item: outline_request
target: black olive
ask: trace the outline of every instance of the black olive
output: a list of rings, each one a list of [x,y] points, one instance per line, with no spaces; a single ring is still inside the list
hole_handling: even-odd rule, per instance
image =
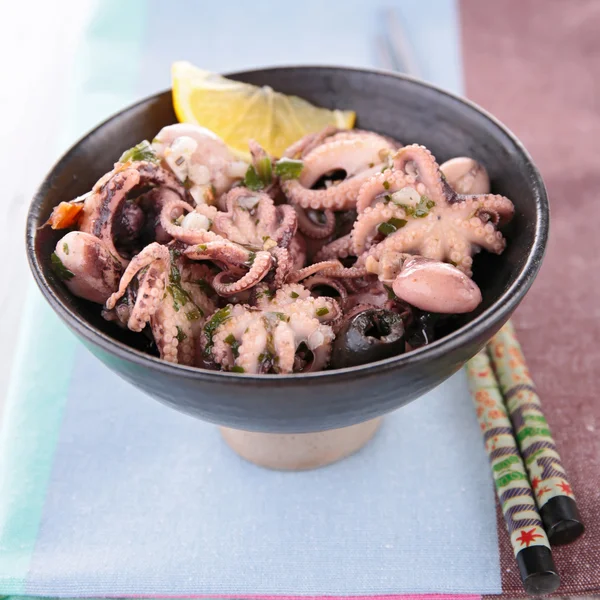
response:
[[[355,366],[379,360],[403,353],[405,349],[405,333],[403,321],[400,315],[383,309],[368,309],[357,314],[344,324],[336,337],[333,347],[331,363],[331,368],[339,368]]]

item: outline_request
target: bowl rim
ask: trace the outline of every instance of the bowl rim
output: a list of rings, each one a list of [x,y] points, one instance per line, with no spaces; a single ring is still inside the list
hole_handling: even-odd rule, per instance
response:
[[[65,324],[91,343],[107,352],[137,365],[160,371],[167,375],[206,380],[216,383],[276,381],[282,384],[323,384],[342,380],[349,375],[366,377],[435,359],[484,334],[487,329],[495,323],[507,320],[531,286],[540,269],[546,248],[549,230],[549,207],[547,193],[541,175],[528,151],[514,133],[498,119],[475,103],[457,94],[413,76],[383,69],[325,65],[298,64],[253,68],[226,73],[224,77],[234,77],[266,71],[321,70],[338,70],[386,76],[411,82],[457,102],[478,113],[502,131],[521,154],[535,191],[536,218],[533,245],[516,279],[493,304],[474,319],[453,332],[425,346],[407,353],[358,366],[307,373],[277,374],[252,374],[218,371],[171,363],[131,347],[107,335],[89,323],[61,301],[46,278],[35,253],[35,242],[37,234],[37,209],[51,186],[56,172],[60,170],[78,150],[79,145],[115,118],[133,109],[173,91],[169,89],[148,96],[129,105],[105,119],[75,142],[53,165],[34,195],[28,210],[26,225],[26,246],[28,261],[34,278],[44,297]]]

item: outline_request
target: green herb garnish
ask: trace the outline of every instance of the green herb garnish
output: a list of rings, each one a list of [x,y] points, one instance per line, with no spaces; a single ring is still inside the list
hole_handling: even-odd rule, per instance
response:
[[[298,298],[299,296],[299,294],[297,292],[293,291],[290,293],[290,297],[294,299]]]
[[[256,253],[250,250],[248,259],[246,262],[247,265],[251,267],[253,264],[256,258]]]
[[[422,218],[426,217],[429,213],[431,208],[435,207],[435,202],[431,200],[426,196],[422,195],[419,202],[417,204],[414,209],[413,216],[416,218]]]
[[[383,182],[383,186],[385,190],[389,190],[390,189],[390,185],[388,181],[387,180]]]
[[[240,373],[245,373],[245,371],[243,367],[235,365],[231,368],[231,372]]]
[[[391,201],[392,201],[392,196],[389,194],[385,194],[384,197],[384,203],[387,204]]]
[[[320,316],[319,317],[327,315],[329,313],[329,309],[325,307],[321,307],[316,310],[316,316]]]
[[[207,245],[205,244],[201,244],[197,246],[200,251],[205,251],[207,249]]]
[[[239,355],[239,348],[240,344],[233,334],[229,334],[225,339],[224,341],[231,347],[234,358],[237,358]]]
[[[380,224],[377,229],[380,233],[387,236],[393,233],[407,224],[407,221],[404,219],[393,218],[388,221]]]
[[[184,341],[187,337],[187,336],[179,326],[176,326],[177,331],[177,335],[176,338],[180,343]]]
[[[63,251],[67,256],[69,253],[69,248],[67,243],[63,243],[62,249],[63,247]]]
[[[268,289],[266,289],[264,290],[258,294],[257,293],[257,298],[267,297],[267,298],[271,299],[275,296],[275,292]]]
[[[138,161],[148,161],[157,164],[159,163],[159,159],[151,145],[146,139],[135,146],[124,152],[121,156],[119,160],[120,163],[125,163],[131,161],[133,162]]]
[[[243,181],[243,185],[249,189],[254,191],[258,191],[264,189],[264,185],[257,173],[253,165],[250,165],[247,170]]]
[[[204,312],[199,307],[195,306],[194,308],[186,313],[186,317],[188,321],[194,321],[198,319],[202,316],[204,316]]]
[[[284,181],[294,179],[298,179],[303,169],[303,161],[295,159],[286,158],[282,158],[275,164],[274,171],[277,176]]]
[[[181,307],[186,305],[187,301],[191,301],[191,297],[189,295],[180,285],[177,284],[167,285],[167,292],[172,296],[173,300],[173,306],[174,310],[178,312]]]
[[[74,274],[65,267],[61,260],[54,251],[51,255],[51,264],[52,268],[55,272],[58,277],[63,280],[68,281],[74,277]]]
[[[218,327],[228,320],[231,317],[232,305],[227,305],[227,306],[215,312],[211,318],[204,327],[204,332],[207,338],[207,342],[204,354],[209,355],[213,345],[213,336]]]
[[[272,165],[271,161],[269,157],[265,156],[257,161],[255,168],[255,170],[259,178],[266,187],[271,183],[273,178],[272,171]]]

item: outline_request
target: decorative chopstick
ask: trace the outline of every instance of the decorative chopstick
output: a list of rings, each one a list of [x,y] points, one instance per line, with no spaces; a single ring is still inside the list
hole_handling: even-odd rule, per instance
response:
[[[468,362],[466,367],[470,388],[491,466],[496,490],[525,591],[529,594],[546,594],[555,591],[561,582],[554,563],[550,547],[528,478],[526,468],[520,455],[508,414],[486,350],[484,349]]]
[[[557,545],[572,542],[585,531],[574,496],[541,406],[540,400],[526,364],[521,347],[516,337],[513,325],[509,321],[492,339],[488,345],[488,350],[501,391],[512,422],[520,452],[525,464],[547,535],[552,545]]]

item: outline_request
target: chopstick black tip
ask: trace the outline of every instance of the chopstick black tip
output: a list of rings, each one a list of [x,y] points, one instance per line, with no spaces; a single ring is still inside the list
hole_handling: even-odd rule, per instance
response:
[[[561,495],[553,497],[544,504],[540,510],[545,529],[551,545],[561,545],[570,543],[574,541],[583,534],[585,529],[576,503],[571,497]]]
[[[518,552],[516,558],[519,568],[524,588],[527,593],[533,595],[542,595],[551,593],[557,590],[560,584],[560,579],[554,563],[550,549],[545,546],[531,546]]]

